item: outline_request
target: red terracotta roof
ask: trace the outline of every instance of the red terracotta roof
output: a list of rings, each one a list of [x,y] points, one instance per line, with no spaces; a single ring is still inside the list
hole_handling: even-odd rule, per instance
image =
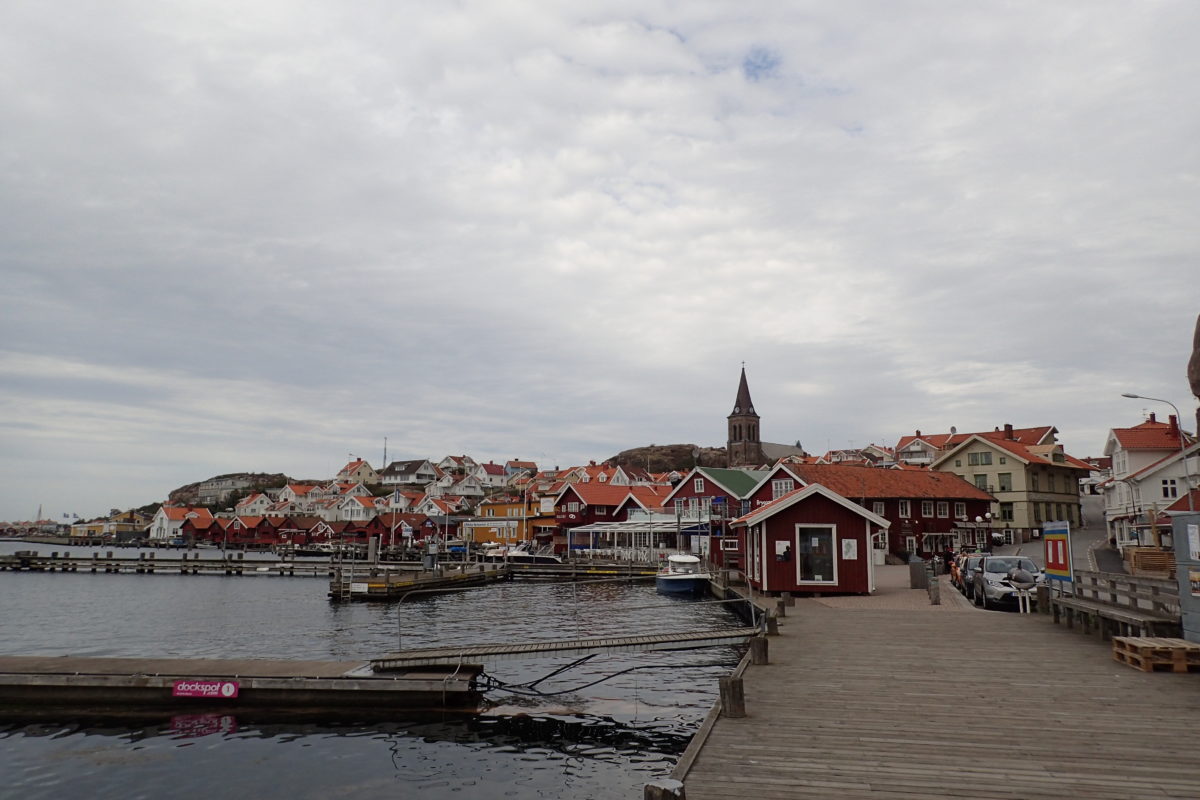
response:
[[[846,498],[865,498],[970,499],[991,500],[991,495],[951,473],[926,470],[895,470],[853,465],[801,464],[786,464],[783,468],[805,483],[818,483]]]
[[[194,520],[211,520],[213,516],[207,508],[199,507],[187,507],[165,506],[161,506],[167,518],[172,521],[183,521],[191,514],[195,515]]]
[[[506,474],[504,466],[488,462],[488,463],[480,465],[485,473],[489,475],[502,475]]]
[[[1112,433],[1124,450],[1151,449],[1174,449],[1178,450],[1181,446],[1180,432],[1177,427],[1152,419],[1131,428],[1112,428]]]
[[[923,434],[919,436],[913,435],[901,437],[896,446],[897,452],[918,438],[942,451],[958,445],[975,435],[990,439],[1004,439],[1010,435],[1003,428],[997,428],[992,431],[976,432],[971,433]],[[1054,426],[1038,426],[1027,428],[1013,428],[1011,434],[1011,440],[1028,445],[1033,445],[1041,443],[1054,431]]]
[[[592,482],[569,484],[568,488],[576,494],[584,504],[590,505],[615,507],[621,503],[628,495],[633,487],[612,485],[607,483]],[[649,489],[654,487],[639,487]]]
[[[1189,499],[1187,494],[1184,494],[1164,510],[1164,512],[1189,512]],[[1200,510],[1200,489],[1194,489],[1190,492],[1193,509]]]

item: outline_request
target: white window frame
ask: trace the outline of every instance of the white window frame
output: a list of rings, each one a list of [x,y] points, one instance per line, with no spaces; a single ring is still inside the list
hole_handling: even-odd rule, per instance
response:
[[[882,518],[885,514],[886,507],[885,506],[885,501],[873,501],[872,509],[873,513]]]
[[[965,502],[955,502],[954,506],[955,516],[957,518],[965,518],[967,515]]]
[[[912,518],[911,509],[911,504],[909,500],[905,499],[898,500],[899,510],[899,518]]]
[[[788,478],[786,479],[775,479],[771,480],[772,499],[778,499],[788,493],[795,489],[795,484],[793,479]]]
[[[937,518],[948,518],[950,509],[949,502],[947,501],[937,501]]]
[[[792,557],[795,563],[795,581],[797,585],[820,586],[838,585],[839,574],[840,544],[836,525],[830,524],[796,523],[795,528],[794,539],[792,547]],[[831,548],[833,573],[832,580],[802,580],[800,576],[800,545],[801,537],[806,529],[817,529],[830,532],[831,538]]]
[[[704,479],[698,477],[693,480],[693,490],[698,493],[704,492],[705,486]]]
[[[934,501],[930,500],[923,500],[921,503],[921,516],[927,518],[934,517]]]

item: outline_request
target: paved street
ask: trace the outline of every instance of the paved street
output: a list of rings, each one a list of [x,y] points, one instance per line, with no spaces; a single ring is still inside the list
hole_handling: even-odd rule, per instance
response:
[[[1086,570],[1123,573],[1126,569],[1119,553],[1107,546],[1108,537],[1103,512],[1103,497],[1085,494],[1082,499],[1083,526],[1071,530],[1072,552],[1076,568]],[[1022,544],[996,547],[993,552],[998,555],[1023,555],[1042,565],[1044,560],[1041,540],[1036,540]]]

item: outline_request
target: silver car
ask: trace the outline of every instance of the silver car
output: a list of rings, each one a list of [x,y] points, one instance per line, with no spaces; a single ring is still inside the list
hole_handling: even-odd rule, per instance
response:
[[[987,609],[1002,604],[1017,604],[1018,590],[1009,579],[1015,570],[1024,570],[1032,576],[1036,584],[1041,584],[1046,580],[1042,571],[1030,558],[1018,556],[989,556],[983,558],[976,564],[971,576],[973,598],[976,605]]]

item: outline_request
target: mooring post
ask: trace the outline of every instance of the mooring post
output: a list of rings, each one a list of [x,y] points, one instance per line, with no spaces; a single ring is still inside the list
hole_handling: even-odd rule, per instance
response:
[[[660,778],[644,785],[644,800],[686,800],[683,782],[669,778]]]
[[[722,715],[731,718],[741,718],[746,717],[743,681],[741,677],[725,676],[719,678],[720,699],[722,704]]]
[[[786,617],[786,601],[781,597],[776,600],[776,612],[779,617]]]
[[[772,636],[778,635],[778,620],[777,611],[774,609],[768,609],[765,619],[766,623],[766,635]]]
[[[791,592],[782,592],[781,596],[784,601],[785,605],[791,607],[795,605],[795,598]]]
[[[766,638],[762,635],[751,638],[749,643],[750,663],[754,665],[763,665],[768,664],[768,643]]]

